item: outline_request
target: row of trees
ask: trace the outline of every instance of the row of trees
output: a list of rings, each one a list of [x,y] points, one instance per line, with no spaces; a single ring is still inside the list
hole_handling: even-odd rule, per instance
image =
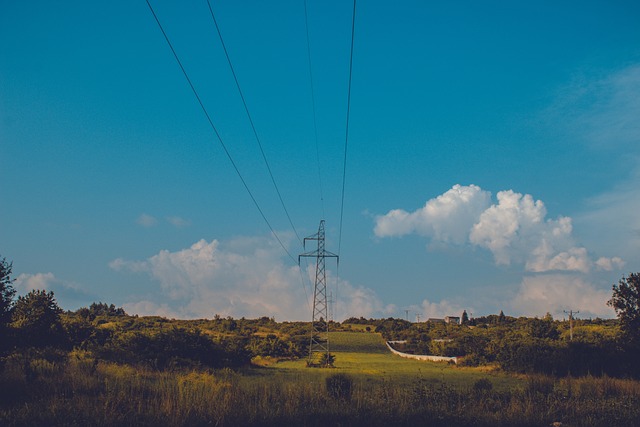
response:
[[[124,363],[145,365],[157,369],[188,366],[220,367],[245,365],[253,356],[300,357],[306,353],[309,326],[307,322],[275,322],[273,318],[239,319],[216,317],[192,321],[170,320],[159,317],[128,316],[123,309],[102,303],[93,303],[88,307],[65,313],[57,305],[53,292],[35,290],[16,299],[11,277],[12,263],[0,258],[0,357],[10,351],[28,348],[55,348],[65,351],[75,348],[85,350],[103,359]],[[518,372],[539,372],[558,375],[575,374],[640,375],[640,368],[636,361],[640,354],[640,274],[632,273],[613,286],[613,294],[609,304],[616,310],[619,320],[581,320],[576,322],[571,341],[568,322],[557,322],[549,315],[542,318],[516,318],[500,314],[476,318],[462,325],[434,323],[413,323],[397,318],[378,319],[350,318],[343,323],[365,324],[379,332],[388,340],[407,340],[404,351],[426,354],[462,357],[462,363],[467,365],[498,364],[505,369]]]
[[[526,373],[544,373],[562,376],[567,375],[604,374],[616,376],[640,376],[640,365],[636,362],[640,356],[640,275],[632,273],[627,277],[623,277],[613,288],[612,297],[608,303],[616,310],[619,320],[577,320],[572,332],[568,321],[555,321],[549,313],[543,318],[517,318],[506,316],[502,313],[473,319],[469,326],[427,322],[416,324],[393,318],[372,321],[387,340],[407,340],[400,350],[414,353],[461,357],[461,363],[467,365],[497,364],[507,370]]]
[[[301,340],[284,340],[273,334],[254,336],[260,327],[273,323],[273,319],[265,318],[250,322],[243,319],[221,318],[199,321],[171,321],[158,317],[139,318],[135,316],[128,316],[122,308],[99,302],[72,312],[65,312],[58,306],[53,292],[34,290],[23,296],[16,297],[16,292],[12,285],[12,263],[1,257],[0,262],[0,360],[11,353],[46,355],[59,359],[73,349],[79,349],[92,355],[97,359],[148,367],[153,369],[238,367],[247,364],[255,355],[289,357],[299,356],[303,347]]]

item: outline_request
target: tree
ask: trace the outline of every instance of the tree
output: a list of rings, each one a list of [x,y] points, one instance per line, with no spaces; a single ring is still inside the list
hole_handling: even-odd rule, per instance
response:
[[[469,318],[467,313],[466,310],[464,310],[462,315],[461,322],[462,325],[465,325],[469,323]]]
[[[549,339],[553,340],[558,339],[559,333],[555,324],[545,316],[545,319],[537,319],[539,318],[529,319],[527,327],[528,331],[532,337],[542,339]]]
[[[621,329],[628,343],[637,349],[640,349],[640,273],[630,273],[628,277],[623,276],[618,283],[613,285],[613,293],[612,297],[607,304],[614,308],[616,312],[620,322]]]
[[[12,268],[12,262],[7,262],[4,257],[0,259],[0,355],[2,355],[6,349],[10,348],[8,329],[7,327],[11,320],[11,311],[13,303],[13,298],[15,294],[15,289],[11,286],[14,280],[11,278]]]
[[[109,305],[101,302],[97,303],[93,302],[89,307],[89,312],[94,318],[101,315],[106,316],[126,316],[126,313],[123,308],[116,308],[114,304]]]
[[[506,319],[506,317],[503,312],[502,310],[501,310],[498,317],[498,323],[504,323]]]
[[[10,322],[13,299],[16,291],[12,286],[14,279],[11,278],[12,268],[12,263],[7,261],[3,256],[0,260],[0,329],[2,329]]]
[[[23,296],[19,296],[14,306],[12,320],[12,326],[17,329],[20,343],[25,346],[36,347],[42,347],[60,345],[64,340],[64,333],[61,322],[60,315],[63,311],[57,304],[53,292],[47,292],[43,290],[34,290]]]

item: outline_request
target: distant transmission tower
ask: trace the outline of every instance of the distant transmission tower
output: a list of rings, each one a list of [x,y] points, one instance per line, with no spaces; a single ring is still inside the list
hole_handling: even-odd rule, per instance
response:
[[[325,250],[325,230],[324,225],[325,221],[321,220],[317,234],[304,238],[303,243],[306,250],[306,243],[309,239],[317,241],[317,250],[308,252],[299,255],[298,264],[301,257],[312,257],[316,258],[316,273],[312,314],[311,332],[308,361],[308,366],[326,366],[331,364],[331,360],[329,350],[329,322],[326,283],[325,258],[329,257],[338,259],[339,256]]]

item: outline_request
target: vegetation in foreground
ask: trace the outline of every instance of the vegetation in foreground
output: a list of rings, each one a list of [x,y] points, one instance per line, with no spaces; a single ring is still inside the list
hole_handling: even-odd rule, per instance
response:
[[[303,355],[310,324],[303,322],[276,323],[273,319],[222,319],[183,321],[154,317],[140,318],[126,315],[122,309],[101,303],[66,314],[57,306],[52,292],[34,291],[15,300],[11,282],[11,264],[0,259],[0,425],[327,425],[525,425],[640,425],[640,382],[627,378],[638,371],[631,370],[614,379],[601,369],[579,377],[564,375],[545,376],[535,373],[539,364],[529,364],[527,370],[516,369],[497,358],[506,338],[522,342],[535,338],[538,344],[567,346],[565,323],[548,319],[510,319],[505,316],[481,319],[474,325],[452,325],[417,328],[398,319],[350,319],[360,324],[334,324],[330,339],[336,360],[336,369],[305,369]],[[611,304],[621,313],[620,322],[589,321],[575,326],[584,332],[576,334],[576,342],[615,343],[616,356],[632,354],[638,341],[631,310],[640,280],[633,274],[615,286]],[[404,336],[410,344],[445,351],[458,343],[469,344],[469,336],[481,337],[483,346],[469,347],[486,358],[476,367],[458,367],[400,359],[386,351],[382,337]],[[552,334],[546,337],[535,337],[536,330]],[[509,370],[529,373],[522,375],[509,374]]]
[[[640,384],[636,381],[605,377],[561,378],[530,376],[522,381],[522,386],[504,390],[494,389],[492,376],[485,376],[466,386],[453,386],[433,378],[418,376],[402,383],[377,377],[371,382],[366,374],[346,374],[336,369],[315,370],[311,376],[302,371],[286,372],[279,368],[238,370],[184,370],[162,371],[98,361],[81,352],[72,352],[66,360],[52,360],[45,355],[26,358],[15,355],[9,358],[2,374],[0,425],[165,425],[169,426],[198,425],[236,426],[241,425],[351,425],[355,426],[410,425],[450,426],[455,425],[496,426],[541,426],[559,422],[569,426],[636,426],[640,421]]]

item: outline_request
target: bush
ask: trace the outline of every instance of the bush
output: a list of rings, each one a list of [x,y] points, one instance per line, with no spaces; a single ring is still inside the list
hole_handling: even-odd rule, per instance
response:
[[[60,316],[62,312],[56,301],[53,292],[47,292],[43,290],[34,290],[23,296],[19,296],[14,306],[12,316],[12,325],[15,329],[17,334],[18,342],[22,347],[36,347],[40,348],[52,346],[57,347],[63,347],[67,344]]]
[[[345,374],[339,373],[340,374],[335,374],[326,378],[326,388],[327,392],[332,398],[336,399],[340,399],[349,401],[351,398],[353,381],[351,377]]]
[[[527,384],[525,390],[526,393],[532,396],[539,394],[546,396],[550,395],[554,391],[554,387],[555,383],[553,379],[545,376],[532,376],[527,378]]]
[[[162,370],[178,368],[192,368],[205,367],[210,368],[237,367],[249,362],[251,356],[244,348],[244,343],[238,343],[230,341],[215,342],[198,330],[192,331],[178,328],[147,333],[136,331],[130,331],[116,334],[101,348],[97,348],[98,356],[115,362],[146,366],[153,369]]]
[[[481,378],[476,381],[473,385],[473,391],[481,393],[490,391],[493,389],[493,385],[491,381],[485,378]]]

